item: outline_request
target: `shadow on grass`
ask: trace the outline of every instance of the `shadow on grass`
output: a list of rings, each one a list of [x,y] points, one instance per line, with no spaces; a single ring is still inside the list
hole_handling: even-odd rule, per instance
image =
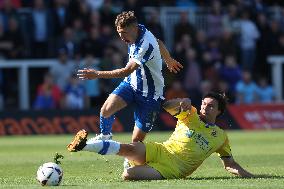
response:
[[[60,185],[60,187],[78,187],[80,185],[73,184],[67,185],[69,184],[62,184],[64,185]]]
[[[272,175],[267,175],[261,174],[263,175],[255,175],[255,177],[248,178],[244,178],[235,176],[231,176],[215,177],[190,177],[178,179],[164,179],[160,181],[164,181],[169,180],[167,181],[174,180],[223,180],[240,179],[263,179],[284,179],[284,176]],[[140,181],[146,182],[150,182],[155,180],[129,180],[127,182],[142,182]],[[121,180],[121,182],[125,182],[124,180]]]
[[[238,176],[234,177],[235,176],[231,177],[230,176],[216,177],[193,177],[195,178],[189,177],[185,179],[189,180],[217,180],[234,179],[261,179],[259,178],[268,179],[284,179],[284,176],[272,175],[267,175],[261,174],[263,175],[255,175],[255,177],[248,178],[236,177]]]

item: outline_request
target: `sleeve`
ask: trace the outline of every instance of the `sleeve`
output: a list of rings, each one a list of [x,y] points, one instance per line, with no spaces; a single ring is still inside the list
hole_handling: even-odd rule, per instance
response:
[[[154,57],[152,55],[154,48],[152,44],[145,41],[143,41],[141,45],[138,44],[135,49],[133,56],[131,59],[131,61],[133,61],[140,65],[144,64],[148,61]]]
[[[227,136],[226,134],[226,138],[224,143],[216,152],[220,158],[225,157],[230,157],[232,156],[231,149],[229,143],[229,141]]]
[[[191,120],[194,115],[197,115],[197,110],[196,108],[192,106],[191,109],[191,110],[184,111],[179,113],[179,114],[175,116],[178,120],[179,121],[186,122],[190,120]]]

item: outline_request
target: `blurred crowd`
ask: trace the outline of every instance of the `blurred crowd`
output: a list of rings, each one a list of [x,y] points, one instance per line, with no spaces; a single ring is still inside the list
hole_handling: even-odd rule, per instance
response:
[[[43,75],[38,73],[38,84],[32,97],[32,107],[36,109],[63,108],[80,109],[100,105],[108,95],[120,81],[121,79],[80,81],[76,78],[76,71],[80,68],[92,68],[100,70],[109,70],[124,67],[127,61],[127,47],[119,38],[114,26],[116,15],[122,11],[129,10],[134,10],[139,22],[145,25],[158,39],[165,40],[164,34],[168,31],[160,22],[160,13],[161,7],[177,7],[181,9],[178,21],[173,27],[173,46],[169,49],[173,57],[183,64],[184,68],[179,74],[173,74],[164,68],[164,74],[166,83],[165,92],[165,98],[169,99],[177,97],[190,97],[197,104],[204,93],[215,88],[225,92],[229,98],[229,102],[238,104],[263,103],[272,103],[275,99],[275,92],[271,84],[271,69],[266,59],[268,55],[284,54],[284,9],[282,1],[242,0],[227,1],[223,0],[150,0],[10,0],[0,0],[0,58],[5,59],[47,59],[56,58],[57,63]],[[200,28],[190,21],[189,10],[196,10],[202,8],[206,24],[206,30]],[[6,83],[0,78],[3,98],[9,95],[4,93]],[[143,12],[143,7],[153,7],[147,13]]]

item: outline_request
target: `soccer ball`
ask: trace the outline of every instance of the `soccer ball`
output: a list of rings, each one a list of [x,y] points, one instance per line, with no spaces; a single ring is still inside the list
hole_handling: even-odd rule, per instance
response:
[[[38,168],[37,172],[37,176],[36,178],[41,185],[44,186],[58,186],[61,182],[63,175],[63,171],[59,165],[55,163],[49,162],[47,163],[45,163]]]

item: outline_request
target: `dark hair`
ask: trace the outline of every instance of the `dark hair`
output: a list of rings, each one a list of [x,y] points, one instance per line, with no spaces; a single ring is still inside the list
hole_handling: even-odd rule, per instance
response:
[[[227,102],[228,100],[225,94],[226,93],[214,92],[216,91],[212,91],[208,93],[201,99],[208,98],[215,98],[213,99],[217,100],[218,104],[218,111],[219,109],[221,113],[218,116],[222,115],[224,112],[226,108]]]
[[[116,17],[115,24],[116,27],[123,27],[121,28],[127,27],[133,24],[137,25],[138,24],[137,19],[134,14],[134,11],[129,11],[127,12],[123,12]]]

